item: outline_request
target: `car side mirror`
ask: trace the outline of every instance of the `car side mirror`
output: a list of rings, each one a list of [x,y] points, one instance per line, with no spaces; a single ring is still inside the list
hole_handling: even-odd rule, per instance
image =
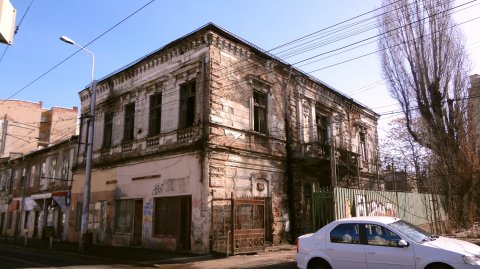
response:
[[[402,239],[403,240],[399,240],[397,245],[402,248],[410,246],[408,245],[410,244],[406,241]]]

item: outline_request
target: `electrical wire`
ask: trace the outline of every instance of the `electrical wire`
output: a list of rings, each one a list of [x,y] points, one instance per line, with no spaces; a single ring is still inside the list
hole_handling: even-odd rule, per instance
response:
[[[34,0],[31,0],[31,1],[22,17],[19,23],[16,27],[14,31],[14,37],[17,34],[23,21],[26,16],[32,5]],[[10,46],[6,46],[6,47],[0,58],[0,63],[1,63],[9,47]]]
[[[26,85],[18,90],[8,97],[0,102],[0,104],[7,100],[8,100],[15,96],[27,88],[35,83],[68,60],[81,51],[83,50],[81,48],[76,51],[40,75],[34,79]],[[83,47],[87,47],[108,33],[141,11],[151,4],[157,0],[151,0],[135,11],[102,33],[89,42]]]

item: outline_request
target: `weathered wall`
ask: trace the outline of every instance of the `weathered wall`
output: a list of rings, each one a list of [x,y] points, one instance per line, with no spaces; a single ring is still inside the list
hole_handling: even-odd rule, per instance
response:
[[[192,154],[180,154],[182,155],[171,156],[160,159],[151,160],[147,162],[122,166],[117,168],[118,172],[114,200],[129,199],[142,199],[143,203],[142,246],[167,250],[175,250],[175,242],[170,238],[154,236],[152,231],[154,218],[156,217],[160,218],[169,216],[154,216],[155,198],[159,197],[182,196],[191,196],[192,205],[191,206],[191,240],[192,252],[197,253],[207,253],[209,250],[209,234],[210,222],[208,190],[204,187],[205,185],[201,182],[202,178],[199,159],[198,155]],[[116,243],[120,245],[129,245],[130,238],[120,234]]]

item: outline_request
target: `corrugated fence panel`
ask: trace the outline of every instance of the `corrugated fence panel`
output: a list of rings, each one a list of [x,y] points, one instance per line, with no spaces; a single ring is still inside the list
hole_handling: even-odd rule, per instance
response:
[[[431,194],[409,193],[382,191],[364,190],[341,188],[334,188],[335,218],[338,219],[353,216],[393,216],[401,218],[416,225],[433,223],[435,217],[439,221],[446,220],[445,212],[438,202],[434,202],[434,200],[439,201],[439,197],[435,197]]]

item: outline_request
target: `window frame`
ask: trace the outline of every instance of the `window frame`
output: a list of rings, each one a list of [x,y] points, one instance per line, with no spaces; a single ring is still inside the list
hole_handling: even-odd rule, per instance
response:
[[[403,239],[396,233],[390,229],[382,225],[373,223],[365,223],[367,224],[363,224],[364,228],[366,245],[372,246],[389,247],[398,247],[398,242]],[[377,230],[377,228],[380,228],[382,234],[378,236],[378,231],[376,231],[376,235],[374,237],[373,233],[372,226],[375,226],[375,230]],[[389,233],[392,234],[397,237],[394,240],[392,236],[388,236],[392,238],[392,239],[387,239],[389,238],[384,237],[384,232],[385,234]],[[379,243],[375,244],[375,241],[379,242],[381,241],[377,239],[381,239],[385,241],[383,242],[391,242],[389,243],[381,244]],[[371,238],[375,238],[376,239],[371,239]],[[371,234],[368,233],[371,232]],[[395,240],[397,241],[392,241]]]
[[[58,157],[57,155],[53,155],[51,158],[51,162],[50,181],[52,183],[54,183],[57,178],[57,171],[58,161]]]
[[[162,112],[163,93],[164,92],[160,91],[154,93],[149,96],[149,119],[148,136],[155,136],[161,134]]]
[[[269,96],[267,92],[261,90],[255,89],[252,92],[252,130],[258,133],[264,134],[268,134],[268,117],[269,113],[268,100]],[[263,112],[263,115],[260,115],[260,112]],[[261,123],[263,119],[263,124]]]
[[[40,163],[39,176],[39,185],[41,186],[45,186],[46,184],[46,176],[47,164],[46,160],[44,160]]]
[[[113,124],[114,112],[112,111],[105,111],[104,114],[103,133],[102,148],[109,148],[112,146],[113,128]]]
[[[115,200],[115,216],[114,229],[116,233],[119,233],[132,234],[134,230],[135,204],[135,199],[123,199],[119,200]],[[122,216],[127,216],[125,222],[120,223],[120,217],[124,217]],[[125,208],[119,208],[123,205],[120,204],[124,204]],[[130,218],[128,218],[128,214],[130,214]]]
[[[366,143],[367,137],[367,132],[364,130],[360,130],[359,133],[359,153],[362,157],[363,162],[364,161],[367,161],[368,158],[367,153],[368,155],[367,148],[367,141]]]
[[[127,103],[124,107],[124,121],[123,140],[124,142],[128,142],[134,140],[135,117],[135,102]]]
[[[196,98],[196,80],[191,80],[180,85],[179,90],[179,116],[178,129],[188,128],[194,125],[195,123]]]
[[[36,169],[36,165],[34,164],[30,166],[29,173],[29,187],[33,187],[35,182]]]
[[[340,223],[331,230],[330,229],[329,237],[329,241],[330,243],[339,244],[352,244],[356,245],[359,244],[363,244],[362,235],[362,225],[364,224],[354,223]],[[352,228],[357,231],[356,232],[356,237],[352,237],[348,232],[348,231],[352,231],[350,227],[349,227],[350,229],[345,228],[344,230],[339,233],[339,235],[343,234],[341,241],[340,239],[336,240],[332,240],[332,235],[338,228],[344,226],[357,226]],[[346,235],[350,235],[350,238],[346,237]],[[348,243],[348,239],[352,241]]]
[[[315,118],[315,122],[317,138],[317,142],[322,145],[326,145],[330,144],[329,141],[329,116],[324,113],[323,113],[317,108],[316,107]]]

